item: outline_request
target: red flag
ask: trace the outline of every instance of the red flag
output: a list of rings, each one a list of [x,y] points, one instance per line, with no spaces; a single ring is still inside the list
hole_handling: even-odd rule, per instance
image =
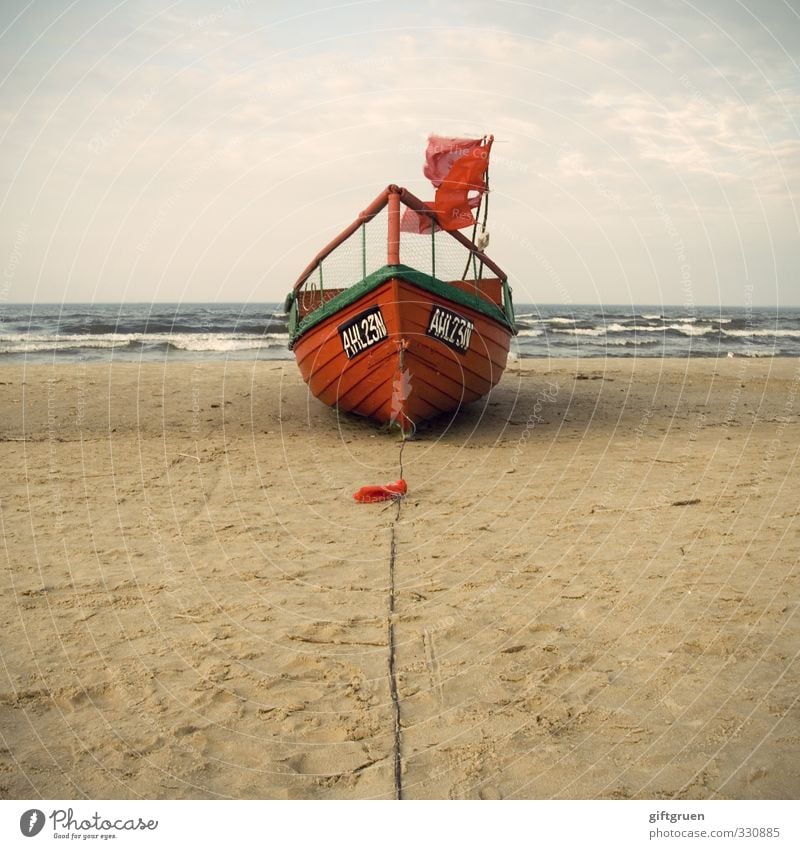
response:
[[[457,160],[463,156],[480,147],[483,139],[471,139],[449,138],[431,135],[428,140],[428,145],[426,151],[426,162],[423,170],[424,176],[428,178],[436,189],[440,186]]]
[[[448,230],[456,230],[474,224],[475,220],[471,210],[479,205],[482,194],[486,189],[485,174],[487,169],[492,136],[485,145],[482,140],[447,138],[433,135],[429,137],[423,174],[430,179],[437,191],[435,201],[426,203],[436,213],[440,228]],[[423,234],[430,233],[434,224],[430,216],[406,208],[401,221],[401,231]]]
[[[400,227],[401,231],[418,234],[430,234],[432,227],[436,226],[437,231],[439,227],[435,225],[435,221],[433,217],[429,215],[421,214],[410,208],[406,208],[403,213],[401,220]],[[425,205],[432,208],[432,203],[429,202]]]
[[[476,221],[471,209],[478,205],[481,197],[486,188],[485,175],[487,169],[491,140],[485,145],[475,148],[460,157],[455,161],[446,177],[436,191],[433,207],[440,225],[445,230],[452,231],[473,225]]]

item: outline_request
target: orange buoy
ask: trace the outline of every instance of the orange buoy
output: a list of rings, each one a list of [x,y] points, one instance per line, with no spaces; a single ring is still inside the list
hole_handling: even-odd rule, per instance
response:
[[[384,485],[370,485],[362,487],[353,495],[354,499],[362,503],[376,502],[400,498],[407,493],[407,485],[404,479],[401,479],[396,482]]]

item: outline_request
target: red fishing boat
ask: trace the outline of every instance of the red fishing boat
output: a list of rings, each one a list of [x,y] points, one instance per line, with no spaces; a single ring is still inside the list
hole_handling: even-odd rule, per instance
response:
[[[486,395],[502,377],[515,328],[511,295],[506,275],[482,250],[488,240],[485,206],[481,230],[478,219],[487,187],[487,169],[492,137],[476,140],[430,138],[425,172],[436,186],[436,200],[424,203],[406,189],[390,184],[348,227],[310,262],[287,297],[290,343],[302,375],[315,397],[341,411],[358,414],[412,433],[419,422],[455,410]],[[472,239],[459,231],[472,225]]]

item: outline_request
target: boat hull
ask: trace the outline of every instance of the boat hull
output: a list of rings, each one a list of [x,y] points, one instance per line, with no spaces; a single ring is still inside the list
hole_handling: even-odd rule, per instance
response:
[[[435,281],[435,289],[401,273],[381,280],[360,295],[337,308],[335,297],[327,306],[327,313],[304,331],[302,324],[292,346],[303,378],[316,398],[340,411],[362,415],[383,424],[398,425],[405,433],[415,428],[420,422],[455,410],[486,395],[500,381],[506,365],[513,330],[487,294],[464,294],[464,287]],[[486,281],[488,290],[495,281]]]

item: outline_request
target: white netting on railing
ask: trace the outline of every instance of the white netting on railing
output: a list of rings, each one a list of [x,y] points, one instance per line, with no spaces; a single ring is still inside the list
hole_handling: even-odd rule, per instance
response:
[[[372,219],[361,226],[319,264],[306,281],[306,288],[320,288],[320,281],[322,290],[347,288],[386,264],[388,214],[385,208]]]
[[[472,252],[446,231],[439,230],[433,235],[429,234],[401,233],[400,262],[444,281],[467,280],[476,280],[480,272],[480,264],[478,260],[474,260]],[[472,231],[464,231],[470,236]]]
[[[368,222],[360,227],[326,257],[311,274],[305,284],[305,288],[327,290],[347,288],[387,264],[388,222],[388,212],[386,207]],[[482,275],[479,261],[474,258],[470,250],[445,231],[438,230],[435,235],[400,232],[400,263],[445,281],[462,280],[475,280]],[[464,231],[470,236],[472,231]]]

